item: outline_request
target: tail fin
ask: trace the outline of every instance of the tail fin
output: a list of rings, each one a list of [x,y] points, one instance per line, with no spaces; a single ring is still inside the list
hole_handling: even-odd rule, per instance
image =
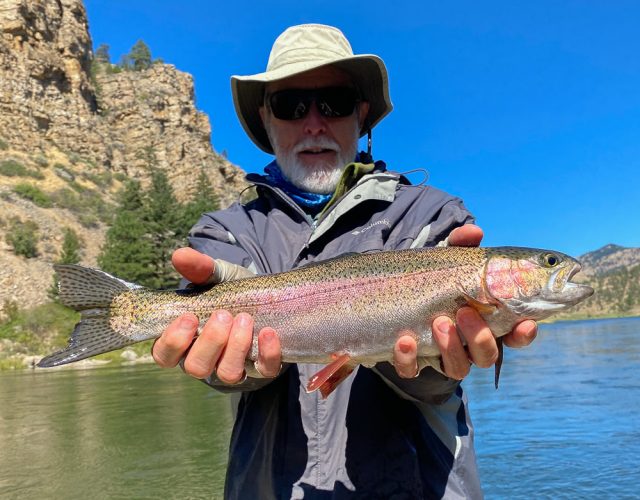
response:
[[[119,279],[99,270],[84,267],[77,265],[55,265],[54,267],[59,279],[59,296],[62,303],[76,310],[81,312],[81,319],[72,333],[67,348],[44,358],[38,363],[37,367],[53,367],[84,359],[88,357],[118,349],[139,341],[122,335],[116,332],[111,328],[109,320],[109,310],[113,298],[120,293],[142,287]]]

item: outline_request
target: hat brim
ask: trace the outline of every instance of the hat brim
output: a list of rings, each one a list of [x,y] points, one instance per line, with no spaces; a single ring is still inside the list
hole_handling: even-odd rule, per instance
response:
[[[273,154],[273,150],[259,114],[259,108],[263,105],[265,84],[283,79],[318,68],[328,66],[334,66],[348,73],[361,92],[363,100],[368,101],[370,105],[366,127],[361,131],[361,135],[365,134],[369,128],[372,128],[393,109],[388,90],[388,75],[383,61],[377,55],[365,54],[335,60],[318,62],[310,61],[289,64],[285,66],[274,70],[247,76],[241,76],[235,75],[231,77],[232,92],[235,110],[244,129],[253,142],[265,152]]]

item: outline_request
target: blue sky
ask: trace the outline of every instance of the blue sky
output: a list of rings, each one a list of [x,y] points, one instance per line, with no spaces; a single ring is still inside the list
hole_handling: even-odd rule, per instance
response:
[[[230,160],[247,171],[260,171],[271,158],[257,149],[244,133],[233,110],[229,81],[231,74],[253,74],[264,70],[273,39],[289,25],[310,22],[336,25],[347,35],[356,53],[375,53],[383,58],[388,68],[394,111],[373,130],[374,155],[399,172],[422,168],[429,172],[428,183],[463,198],[485,232],[484,245],[513,245],[552,248],[578,256],[609,243],[640,247],[640,7],[639,1],[470,1],[310,1],[228,2],[197,0],[85,0],[94,47],[107,43],[115,63],[140,38],[148,44],[154,56],[194,76],[197,107],[209,115],[212,126],[212,144],[217,152],[226,151]],[[422,175],[411,175],[413,182],[421,182]]]

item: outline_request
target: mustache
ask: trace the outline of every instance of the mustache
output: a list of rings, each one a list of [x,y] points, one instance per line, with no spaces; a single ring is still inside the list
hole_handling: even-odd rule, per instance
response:
[[[325,149],[330,149],[335,151],[339,151],[340,147],[337,143],[331,139],[326,137],[318,137],[316,138],[306,138],[301,142],[295,145],[293,149],[293,153],[296,154],[308,149],[318,148]]]

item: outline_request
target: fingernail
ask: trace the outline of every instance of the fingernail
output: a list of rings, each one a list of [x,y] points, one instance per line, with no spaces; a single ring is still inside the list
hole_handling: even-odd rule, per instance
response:
[[[226,324],[231,323],[232,319],[231,315],[228,311],[224,310],[217,310],[219,311],[215,311],[215,316],[216,320],[222,323]]]
[[[274,332],[271,330],[267,330],[262,333],[262,340],[267,343],[269,343],[273,342],[274,338]]]
[[[400,342],[399,347],[400,351],[405,354],[411,352],[412,348],[412,347],[409,343],[405,342]]]
[[[437,319],[434,323],[435,328],[439,331],[438,332],[444,335],[448,335],[451,322],[449,319],[443,318],[441,319]]]
[[[247,327],[251,325],[252,321],[252,317],[248,314],[244,313],[241,313],[236,316],[236,320],[237,320],[239,326]]]
[[[193,317],[188,316],[180,319],[178,326],[179,329],[184,332],[191,332],[196,326],[196,322]]]

